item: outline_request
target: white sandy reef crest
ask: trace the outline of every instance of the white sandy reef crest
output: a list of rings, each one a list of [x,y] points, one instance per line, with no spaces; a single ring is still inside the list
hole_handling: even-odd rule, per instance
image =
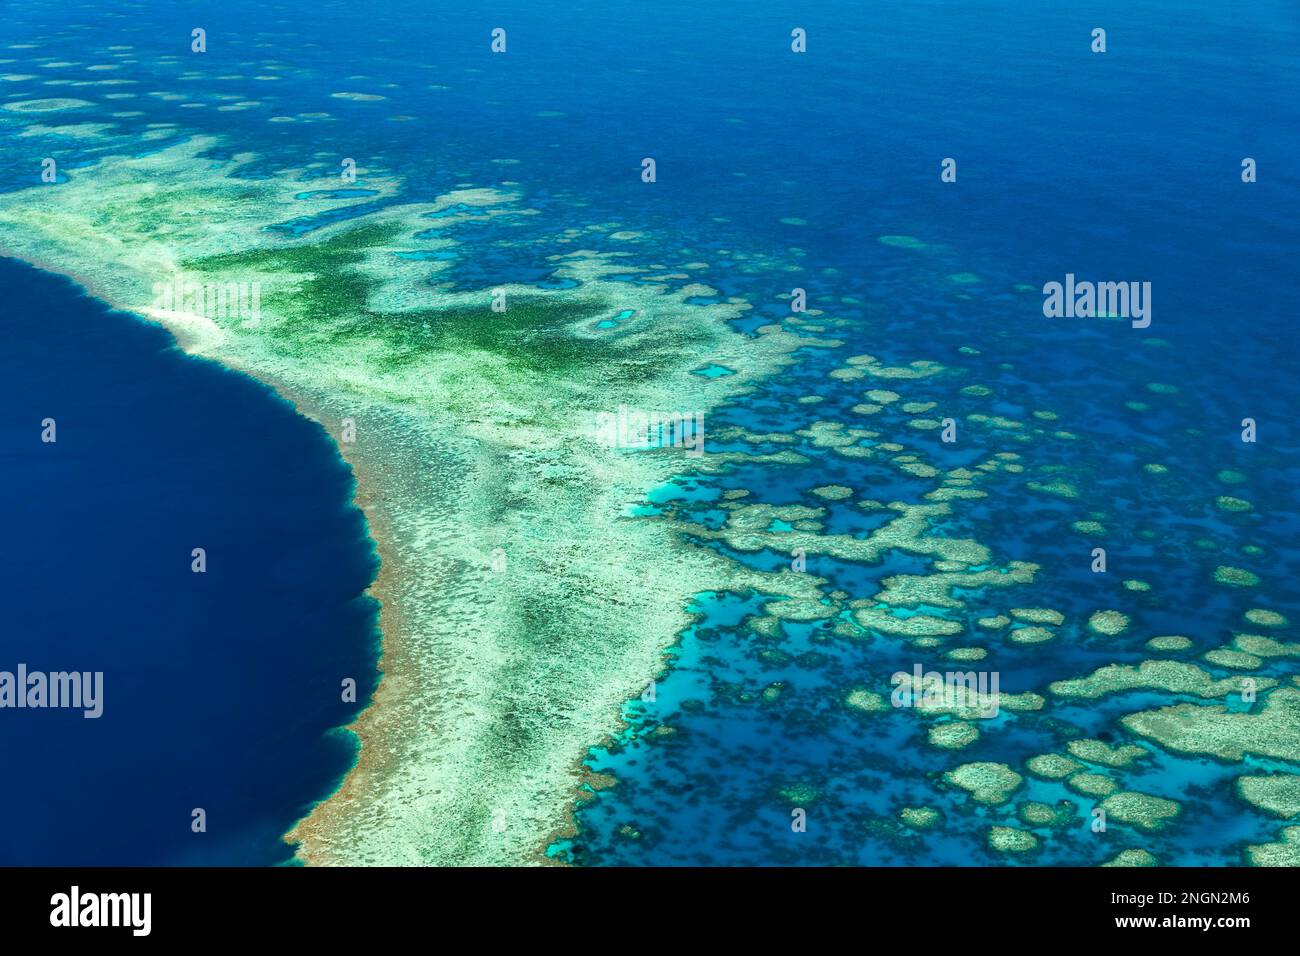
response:
[[[491,292],[442,293],[425,281],[444,264],[393,253],[445,249],[453,240],[420,238],[435,211],[443,234],[465,220],[519,211],[513,197],[493,190],[464,190],[428,202],[394,205],[295,236],[265,227],[335,211],[357,200],[330,197],[337,183],[290,171],[271,180],[238,178],[248,155],[218,164],[202,154],[217,142],[199,138],[143,157],[115,157],[74,173],[69,182],[0,195],[1,252],[71,275],[109,303],[166,324],[185,348],[269,382],[340,439],[346,418],[355,424],[355,441],[339,444],[358,476],[357,502],[365,510],[384,562],[374,590],[382,603],[383,679],[373,702],[353,726],[363,743],[357,764],[338,792],[317,806],[289,836],[310,864],[485,864],[530,862],[572,811],[577,760],[618,727],[620,710],[662,667],[661,652],[687,623],[689,598],[698,591],[753,586],[750,573],[708,551],[682,543],[669,524],[626,517],[629,507],[684,465],[673,453],[629,454],[593,441],[592,416],[619,407],[709,410],[780,367],[804,340],[776,328],[754,338],[731,332],[726,323],[743,305],[688,306],[681,291],[609,281],[611,274],[633,270],[614,255],[578,251],[557,263],[560,274],[579,283],[566,292],[507,287],[508,312],[493,314]],[[227,316],[198,318],[155,306],[153,288],[179,271],[211,283],[261,283],[261,317],[253,328]],[[814,600],[818,581],[807,574],[766,577],[764,589]],[[637,318],[598,333],[594,320],[629,311]],[[365,187],[395,197],[398,183],[367,176]],[[733,373],[713,380],[695,372],[713,362]]]

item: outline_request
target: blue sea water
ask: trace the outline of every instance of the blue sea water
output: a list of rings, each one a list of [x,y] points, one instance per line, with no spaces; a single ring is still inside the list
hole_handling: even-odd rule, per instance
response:
[[[349,722],[359,705],[342,703],[341,681],[353,677],[363,704],[375,684],[376,607],[364,593],[377,566],[363,518],[351,504],[352,475],[323,431],[256,381],[183,354],[164,331],[107,308],[64,279],[0,258],[5,340],[0,361],[0,442],[4,501],[4,625],[0,633],[0,670],[103,672],[102,716],[88,720],[80,710],[0,710],[0,747],[6,769],[0,793],[0,865],[270,864],[288,861],[292,851],[279,837],[350,767],[356,744],[333,729]],[[192,549],[206,549],[206,572],[192,572]],[[206,833],[192,832],[194,809],[206,812]],[[42,442],[44,420],[55,420],[55,442]]]
[[[7,71],[41,78],[5,84],[0,98],[77,95],[96,105],[60,119],[118,123],[104,141],[0,128],[0,189],[33,183],[41,155],[57,155],[71,175],[100,155],[165,146],[137,139],[145,124],[172,123],[175,140],[197,131],[221,135],[214,156],[256,151],[260,175],[348,157],[405,181],[398,202],[428,200],[461,184],[513,189],[538,216],[503,216],[456,230],[453,289],[526,281],[550,288],[562,231],[602,223],[642,233],[638,263],[711,263],[696,279],[756,305],[743,330],[788,317],[790,288],[806,288],[810,304],[846,324],[829,330],[844,348],[806,351],[799,364],[708,423],[787,432],[829,418],[909,436],[940,466],[969,465],[1011,446],[1037,469],[1055,466],[1081,489],[1076,501],[1036,494],[1004,475],[937,530],[985,542],[998,561],[1033,560],[1043,569],[1014,604],[1058,608],[1074,623],[1103,606],[1132,616],[1130,636],[1102,644],[1071,623],[1053,643],[1024,647],[982,638],[1007,692],[1030,691],[1108,663],[1143,661],[1146,636],[1185,633],[1200,653],[1228,642],[1246,607],[1266,606],[1300,619],[1293,312],[1300,292],[1293,256],[1299,240],[1300,14],[1294,4],[1158,0],[1050,7],[1013,0],[889,2],[570,3],[558,10],[517,1],[445,10],[415,0],[175,4],[109,1],[16,9],[0,31]],[[916,649],[883,636],[849,641],[818,625],[787,624],[775,641],[748,628],[754,595],[699,595],[699,622],[680,638],[653,705],[629,703],[627,736],[592,753],[590,766],[619,780],[578,812],[579,835],[553,852],[580,863],[1002,863],[983,846],[988,824],[1009,820],[937,785],[937,774],[969,759],[1019,763],[1079,731],[1118,743],[1117,716],[1178,699],[1144,692],[1018,717],[1007,716],[962,754],[935,752],[914,715],[860,716],[841,707],[845,691],[918,664]],[[1031,861],[1094,864],[1129,846],[1150,846],[1165,863],[1239,863],[1243,844],[1271,839],[1277,827],[1232,796],[1233,768],[1156,753],[1125,784],[1186,799],[1179,826],[1159,836],[1116,825],[1110,842],[1087,831],[1088,801],[1042,781],[1028,785],[1033,799],[1079,803],[1078,823]],[[971,427],[954,448],[908,430],[901,410],[857,420],[851,410],[874,383],[828,379],[843,356],[863,352],[895,365],[928,358],[946,365],[944,376],[902,383],[906,401],[933,401],[960,420],[974,411],[1027,421],[1034,410],[1052,411],[1073,439],[1007,446],[1005,436]],[[721,476],[683,476],[679,512],[716,526],[721,491],[745,488],[756,502],[824,506],[807,488],[837,482],[878,500],[918,501],[926,483],[800,442],[814,469],[747,464]],[[1152,325],[1043,318],[1041,286],[1066,277],[1152,283]],[[307,576],[348,613],[321,612],[346,660],[364,659],[365,615],[350,603],[369,571],[344,508],[335,540],[348,555]],[[132,44],[129,99],[102,100],[94,87],[44,87],[45,78],[85,74],[34,60],[91,62],[114,44]],[[317,793],[346,758],[318,742],[320,730],[347,718],[324,705],[290,737],[304,763],[289,808]],[[822,560],[809,568],[855,597],[870,597],[888,574],[922,572],[926,563],[898,553],[874,567]],[[1088,569],[1089,542],[1069,525],[1103,513],[1113,571],[1101,580]],[[939,805],[946,824],[923,838],[885,826],[902,805]],[[266,837],[244,859],[280,859],[273,817],[251,797],[246,806]],[[1226,563],[1262,576],[1253,594],[1215,587],[1212,570]],[[866,533],[872,519],[846,503],[829,506],[828,529]],[[790,788],[815,790],[807,834],[790,833]],[[343,508],[346,480],[321,440],[313,475],[339,474],[333,508]],[[230,427],[204,445],[221,462],[239,458],[220,443],[248,433]],[[130,618],[140,641],[170,638],[143,612]],[[1251,500],[1250,514],[1222,514],[1212,503],[1222,493]],[[1003,594],[969,596],[971,618],[1006,606]],[[210,50],[199,59],[187,52],[190,28],[206,27]],[[489,30],[507,28],[508,53],[489,53]],[[284,668],[306,666],[282,640],[274,642]],[[962,395],[970,383],[994,389],[992,405]],[[268,670],[265,678],[301,693],[300,678]],[[1242,444],[1240,421],[1257,420],[1261,441]],[[790,53],[792,28],[808,31],[808,53]],[[593,248],[628,251],[597,232],[583,238]],[[957,183],[939,181],[943,158],[958,160]],[[656,158],[658,182],[640,182],[642,158]],[[1258,161],[1259,182],[1241,182],[1242,158]],[[1090,52],[1093,28],[1107,29],[1107,53]],[[191,475],[156,476],[169,495]],[[733,556],[771,569],[782,555]],[[652,521],[670,496],[657,495],[642,511]],[[1149,461],[1170,468],[1159,482],[1140,470]],[[285,456],[259,440],[271,472]],[[333,97],[338,91],[385,97],[364,103]],[[1151,582],[1149,594],[1124,589],[1126,578]],[[305,235],[318,223],[293,221],[282,228]],[[1246,476],[1241,486],[1217,478],[1227,468]],[[1286,678],[1294,669],[1276,661],[1264,672]],[[879,241],[914,235],[917,249]]]

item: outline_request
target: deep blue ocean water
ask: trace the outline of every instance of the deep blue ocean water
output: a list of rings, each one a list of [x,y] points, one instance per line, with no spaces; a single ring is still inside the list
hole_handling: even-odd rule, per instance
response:
[[[69,93],[97,101],[78,121],[130,110],[107,141],[1,134],[0,179],[7,190],[33,182],[38,155],[56,154],[70,171],[104,153],[158,148],[135,138],[145,122],[222,135],[217,155],[256,151],[263,174],[348,156],[406,181],[400,201],[428,200],[460,184],[506,186],[539,216],[505,216],[460,230],[453,285],[469,289],[518,280],[547,284],[562,230],[606,222],[645,233],[640,262],[712,262],[700,280],[757,306],[748,327],[787,316],[790,287],[806,288],[810,304],[851,322],[838,355],[811,350],[798,367],[709,423],[788,431],[828,417],[905,434],[905,414],[855,421],[850,410],[870,383],[835,384],[825,376],[844,355],[867,352],[893,364],[933,358],[954,373],[905,385],[906,399],[1018,418],[1049,408],[1078,439],[1023,448],[1035,467],[1058,464],[1082,491],[1073,503],[1027,493],[1022,483],[999,479],[941,530],[985,542],[998,560],[1034,560],[1044,571],[1013,603],[1058,608],[1073,622],[1102,606],[1131,614],[1134,640],[1103,645],[1074,630],[1039,648],[984,641],[1008,691],[1032,690],[1107,663],[1142,661],[1146,635],[1188,634],[1200,652],[1225,643],[1245,607],[1270,606],[1300,620],[1294,334],[1300,211],[1300,12],[1293,3],[1144,0],[1052,9],[1024,2],[664,3],[494,4],[491,9],[435,10],[417,0],[173,4],[108,2],[14,9],[1,34],[14,73],[59,74],[25,58],[93,62],[114,42],[136,45],[134,98],[109,102],[83,86]],[[845,642],[809,625],[789,626],[774,648],[746,628],[747,596],[700,596],[701,622],[683,636],[652,708],[629,704],[630,736],[590,760],[620,781],[579,814],[580,836],[556,854],[590,863],[997,863],[982,845],[987,824],[1006,819],[935,790],[934,775],[964,760],[1019,761],[1060,744],[1052,719],[1008,718],[963,754],[935,753],[911,714],[870,721],[840,707],[844,690],[911,667],[918,654],[900,641]],[[1187,801],[1179,827],[1163,838],[1115,827],[1115,842],[1090,840],[1084,819],[1035,861],[1097,863],[1124,846],[1150,846],[1167,863],[1238,863],[1243,843],[1271,838],[1277,828],[1232,798],[1232,768],[1158,755],[1128,783]],[[679,486],[701,515],[725,488],[748,488],[756,501],[818,505],[807,486],[837,481],[884,500],[913,500],[925,488],[879,466],[840,459],[802,444],[817,473],[758,466]],[[1065,276],[1153,283],[1153,325],[1043,318],[1038,288]],[[344,511],[337,532],[339,579],[302,571],[338,606],[349,606],[369,570]],[[303,761],[296,801],[314,793],[347,758],[332,751],[307,760],[320,729],[345,718],[325,705],[291,737]],[[1170,695],[1128,694],[1050,715],[1088,733],[1112,734],[1116,715],[1172,702]],[[874,568],[822,561],[813,569],[856,596],[875,593],[883,576],[925,566],[901,554]],[[906,803],[940,805],[948,824],[923,840],[871,828]],[[1067,527],[1090,512],[1105,512],[1113,572],[1101,581],[1086,568],[1087,542]],[[973,429],[954,449],[911,434],[940,465],[969,464],[1004,446]],[[261,430],[230,428],[206,436],[208,453],[231,468],[224,440],[245,439],[279,469],[285,455]],[[783,789],[800,782],[818,790],[809,833],[793,837]],[[1218,564],[1247,567],[1265,580],[1255,594],[1227,591],[1208,582]],[[328,613],[345,660],[362,653],[367,621]],[[311,474],[343,483],[322,497],[343,508],[346,480],[321,439]],[[262,676],[299,692],[292,628],[280,629],[281,671]],[[173,642],[142,603],[130,617],[136,641]],[[830,527],[865,531],[868,519],[848,504],[831,506]],[[1240,494],[1256,506],[1249,515],[1223,515],[1210,504],[1217,494]],[[975,382],[996,390],[993,408],[966,402],[957,390]],[[249,859],[279,858],[267,816]],[[0,91],[5,100],[65,92],[13,82]],[[210,36],[203,60],[188,55],[189,30],[202,24]],[[746,268],[730,251],[768,256],[786,268]],[[223,113],[218,95],[260,100],[258,109]],[[924,251],[882,245],[880,235],[915,235]],[[669,742],[645,743],[643,731],[664,723],[678,731]],[[508,54],[489,54],[489,30],[508,29]],[[1260,443],[1240,443],[1241,418],[1259,421]],[[24,436],[46,412],[34,407],[13,419]],[[997,594],[971,600],[972,615],[1007,605]],[[808,53],[789,52],[790,29],[808,30]],[[1060,785],[1033,783],[1035,800],[1066,797]],[[786,687],[778,703],[754,703],[773,680]],[[942,158],[958,160],[958,182],[940,183]],[[1242,158],[1258,160],[1259,182],[1241,183]],[[644,156],[657,159],[658,183],[639,181]],[[359,104],[330,97],[341,90],[385,96]],[[1108,52],[1089,51],[1092,28],[1107,29]],[[1139,470],[1152,460],[1172,473],[1157,484]],[[1227,487],[1215,477],[1223,468],[1242,472],[1247,483]],[[174,495],[189,474],[153,476]],[[1154,584],[1147,597],[1123,589],[1128,577]],[[149,95],[181,91],[201,109]],[[1149,383],[1176,385],[1177,394],[1151,393]]]
[[[87,720],[79,710],[0,710],[0,750],[7,766],[0,796],[0,864],[271,864],[291,856],[280,836],[347,771],[355,750],[352,738],[331,730],[350,721],[358,706],[341,703],[341,680],[354,677],[363,703],[375,683],[376,607],[363,593],[377,568],[364,521],[351,502],[352,474],[322,430],[257,382],[179,352],[168,333],[99,304],[65,279],[0,259],[5,339],[0,365],[0,442],[4,495],[4,625],[0,637],[0,670],[103,671],[103,715]],[[191,832],[193,809],[206,810],[207,832]],[[40,441],[44,419],[55,419],[57,442]],[[206,549],[207,570],[193,573],[191,551]]]

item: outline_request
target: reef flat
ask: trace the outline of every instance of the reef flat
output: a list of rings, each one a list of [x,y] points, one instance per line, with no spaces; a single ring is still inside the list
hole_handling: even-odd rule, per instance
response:
[[[577,250],[554,263],[563,290],[523,286],[454,292],[438,284],[435,254],[452,246],[458,224],[525,212],[508,192],[465,188],[421,203],[394,202],[398,182],[364,175],[365,197],[339,192],[337,180],[294,169],[269,177],[241,175],[254,156],[212,157],[217,140],[197,137],[143,156],[108,157],[56,186],[38,186],[0,196],[3,253],[72,276],[105,301],[168,326],[184,348],[274,385],[333,435],[358,476],[358,495],[381,554],[383,683],[354,728],[361,741],[358,763],[336,794],[320,805],[290,835],[307,863],[486,864],[537,861],[547,837],[568,819],[582,753],[618,728],[620,708],[662,668],[661,651],[687,623],[690,595],[711,588],[745,588],[747,572],[702,549],[687,546],[666,525],[630,519],[628,508],[673,474],[683,450],[628,451],[597,440],[597,417],[619,407],[704,413],[785,364],[802,339],[778,327],[744,336],[726,324],[743,313],[743,303],[692,304],[665,285],[614,281],[638,269],[614,254]],[[182,284],[259,290],[257,316],[181,308],[158,296],[179,275]],[[809,598],[809,579],[789,574],[789,597]],[[730,370],[724,377],[696,373],[708,362]],[[625,316],[611,329],[597,320]]]

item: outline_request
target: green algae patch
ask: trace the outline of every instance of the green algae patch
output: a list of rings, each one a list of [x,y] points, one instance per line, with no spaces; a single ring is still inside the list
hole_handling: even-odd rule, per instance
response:
[[[1030,852],[1038,848],[1039,840],[1032,832],[1015,827],[1003,826],[992,826],[989,831],[988,844],[992,850],[1003,853],[1023,853]]]
[[[914,250],[921,250],[929,248],[928,244],[912,236],[904,235],[885,235],[877,237],[880,243],[890,247]]]
[[[1071,526],[1076,532],[1091,536],[1104,536],[1106,531],[1103,525],[1099,522],[1092,520],[1080,520],[1072,523]]]
[[[1250,511],[1253,507],[1249,501],[1231,496],[1218,496],[1215,500],[1216,505],[1220,510],[1231,513],[1240,513]]]
[[[810,598],[787,598],[773,601],[766,605],[767,614],[778,620],[808,622],[828,619],[836,609],[819,600]]]
[[[990,568],[980,572],[945,570],[926,575],[893,575],[883,580],[884,588],[874,596],[873,600],[897,607],[914,607],[920,605],[957,609],[963,606],[962,601],[950,594],[954,588],[971,589],[1009,586],[1032,583],[1038,566],[1024,562],[1012,561],[1004,568]],[[964,563],[956,561],[945,561],[943,567],[964,567]]]
[[[819,797],[818,789],[811,783],[800,781],[788,785],[778,790],[780,796],[793,805],[800,806],[812,803]]]
[[[940,474],[939,469],[923,462],[910,460],[900,456],[893,459],[893,464],[902,472],[920,478],[933,478]]]
[[[1017,815],[1021,822],[1030,826],[1067,826],[1075,819],[1078,808],[1076,804],[1068,800],[1063,800],[1055,805],[1034,801],[1023,802],[1018,806]]]
[[[811,489],[812,494],[824,500],[835,501],[839,501],[852,497],[853,493],[852,489],[841,485],[828,485],[826,486],[821,486]]]
[[[1149,755],[1145,749],[1136,745],[1128,744],[1112,747],[1104,742],[1096,739],[1079,739],[1068,742],[1067,747],[1071,754],[1079,759],[1090,763],[1104,765],[1113,768],[1127,767],[1136,760]]]
[[[1161,635],[1153,638],[1146,643],[1147,648],[1154,651],[1173,652],[1183,651],[1192,647],[1193,643],[1189,638],[1179,635]]]
[[[1044,707],[1045,700],[1042,696],[1032,692],[1026,692],[1018,694],[999,692],[997,699],[1002,710],[1017,713],[1039,711]]]
[[[1263,776],[1244,776],[1237,779],[1236,790],[1241,799],[1273,815],[1284,818],[1290,818],[1300,814],[1300,776],[1286,773],[1277,773]]]
[[[860,712],[873,713],[888,711],[890,706],[885,697],[878,693],[862,688],[855,688],[845,697],[845,705],[849,708]]]
[[[929,501],[949,501],[967,499],[977,499],[987,497],[988,493],[982,490],[957,487],[947,485],[927,492],[922,496]]]
[[[1026,769],[1035,776],[1050,780],[1061,780],[1082,769],[1084,765],[1072,758],[1058,753],[1048,753],[1033,757],[1026,761]]]
[[[1283,615],[1272,610],[1253,608],[1246,611],[1243,616],[1249,622],[1257,626],[1263,627],[1276,628],[1288,626],[1288,619]]]
[[[1239,633],[1235,635],[1233,644],[1237,650],[1256,658],[1300,657],[1300,643],[1290,642],[1283,642],[1261,635]]]
[[[1246,855],[1251,864],[1257,866],[1290,867],[1300,867],[1300,826],[1289,826],[1282,830],[1279,841],[1275,843],[1247,846]]]
[[[1114,610],[1101,610],[1093,613],[1089,618],[1087,625],[1089,630],[1096,634],[1108,637],[1117,636],[1128,628],[1130,621],[1128,616],[1121,612]]]
[[[1031,481],[1027,482],[1027,487],[1036,492],[1068,499],[1074,499],[1079,497],[1079,493],[1076,487],[1061,479],[1057,479],[1049,482]]]
[[[1134,733],[1152,740],[1165,749],[1178,753],[1206,754],[1225,761],[1239,762],[1249,754],[1300,763],[1300,689],[1279,686],[1266,697],[1261,708],[1248,712],[1233,712],[1223,705],[1204,705],[1188,703],[1126,715],[1120,722]]]
[[[990,428],[1008,431],[1016,431],[1024,428],[1023,423],[1000,415],[988,415],[977,413],[966,416],[967,420]],[[1047,493],[1058,494],[1064,497],[1073,497],[1075,493],[1072,487],[1063,482],[1053,482],[1035,490],[1041,490]],[[1035,483],[1029,482],[1032,487]]]
[[[1228,566],[1219,566],[1214,573],[1214,579],[1217,583],[1233,587],[1249,588],[1257,586],[1261,580],[1256,574],[1244,569]]]
[[[1132,791],[1123,791],[1109,795],[1100,803],[1108,818],[1137,827],[1147,832],[1155,832],[1161,830],[1181,812],[1181,807],[1176,801]]]
[[[863,439],[870,439],[876,437],[878,433],[870,430],[847,427],[842,422],[820,420],[810,424],[807,428],[797,429],[796,434],[807,439],[817,448],[838,449],[855,445]]]
[[[19,113],[40,113],[64,111],[86,108],[95,105],[89,101],[73,98],[44,98],[9,102],[0,107],[7,111]]]
[[[1045,702],[1042,697],[1032,692],[1013,694],[988,689],[975,671],[919,674],[904,672],[895,673],[892,682],[896,687],[896,701],[910,700],[912,707],[925,716],[950,716],[962,720],[985,719],[996,715],[998,709],[1016,713],[1042,710]],[[996,710],[989,711],[996,704]]]
[[[934,636],[953,636],[961,633],[964,629],[960,622],[926,614],[914,614],[906,616],[896,616],[886,609],[880,608],[861,608],[853,612],[856,622],[864,627],[873,629],[884,634],[914,638]]]
[[[82,123],[78,124],[48,125],[30,125],[19,135],[27,137],[50,135],[79,140],[91,140],[101,137],[106,132],[115,128],[115,124],[105,123]]]
[[[950,721],[933,725],[930,729],[928,735],[929,743],[934,747],[953,750],[965,748],[978,740],[980,735],[979,731],[973,724],[963,721]]]
[[[1130,848],[1122,851],[1110,860],[1102,864],[1103,867],[1154,867],[1159,866],[1159,859],[1147,850],[1140,848]]]
[[[1219,667],[1237,670],[1255,670],[1262,666],[1263,662],[1260,657],[1232,648],[1216,648],[1203,655],[1204,660]]]
[[[1066,787],[1078,793],[1092,797],[1104,797],[1119,791],[1119,785],[1109,777],[1098,773],[1085,771],[1073,774],[1066,781]]]
[[[1087,677],[1053,682],[1048,689],[1057,696],[1087,699],[1095,699],[1108,694],[1137,689],[1155,689],[1207,698],[1219,698],[1245,689],[1247,678],[1235,677],[1217,679],[1193,663],[1169,660],[1148,660],[1136,667],[1128,665],[1108,665],[1100,668]],[[1257,690],[1277,685],[1275,679],[1257,678],[1254,685]]]
[[[941,821],[942,815],[939,810],[931,807],[905,807],[900,810],[898,815],[901,822],[912,829],[920,831],[932,829]]]
[[[917,360],[902,366],[886,366],[882,364],[873,364],[862,367],[866,373],[878,378],[894,380],[915,380],[927,378],[938,374],[944,371],[945,367],[938,363],[928,360]]]
[[[1141,593],[1151,591],[1151,586],[1149,583],[1135,579],[1123,580],[1123,587],[1127,590]]]
[[[1017,644],[1026,645],[1040,644],[1054,639],[1056,635],[1048,628],[1038,626],[1016,627],[1010,631],[1007,636],[1010,641]]]
[[[977,762],[965,764],[943,774],[945,782],[968,792],[975,801],[990,805],[999,805],[1005,803],[1013,792],[1023,784],[1023,777],[1005,764],[993,762]]]

